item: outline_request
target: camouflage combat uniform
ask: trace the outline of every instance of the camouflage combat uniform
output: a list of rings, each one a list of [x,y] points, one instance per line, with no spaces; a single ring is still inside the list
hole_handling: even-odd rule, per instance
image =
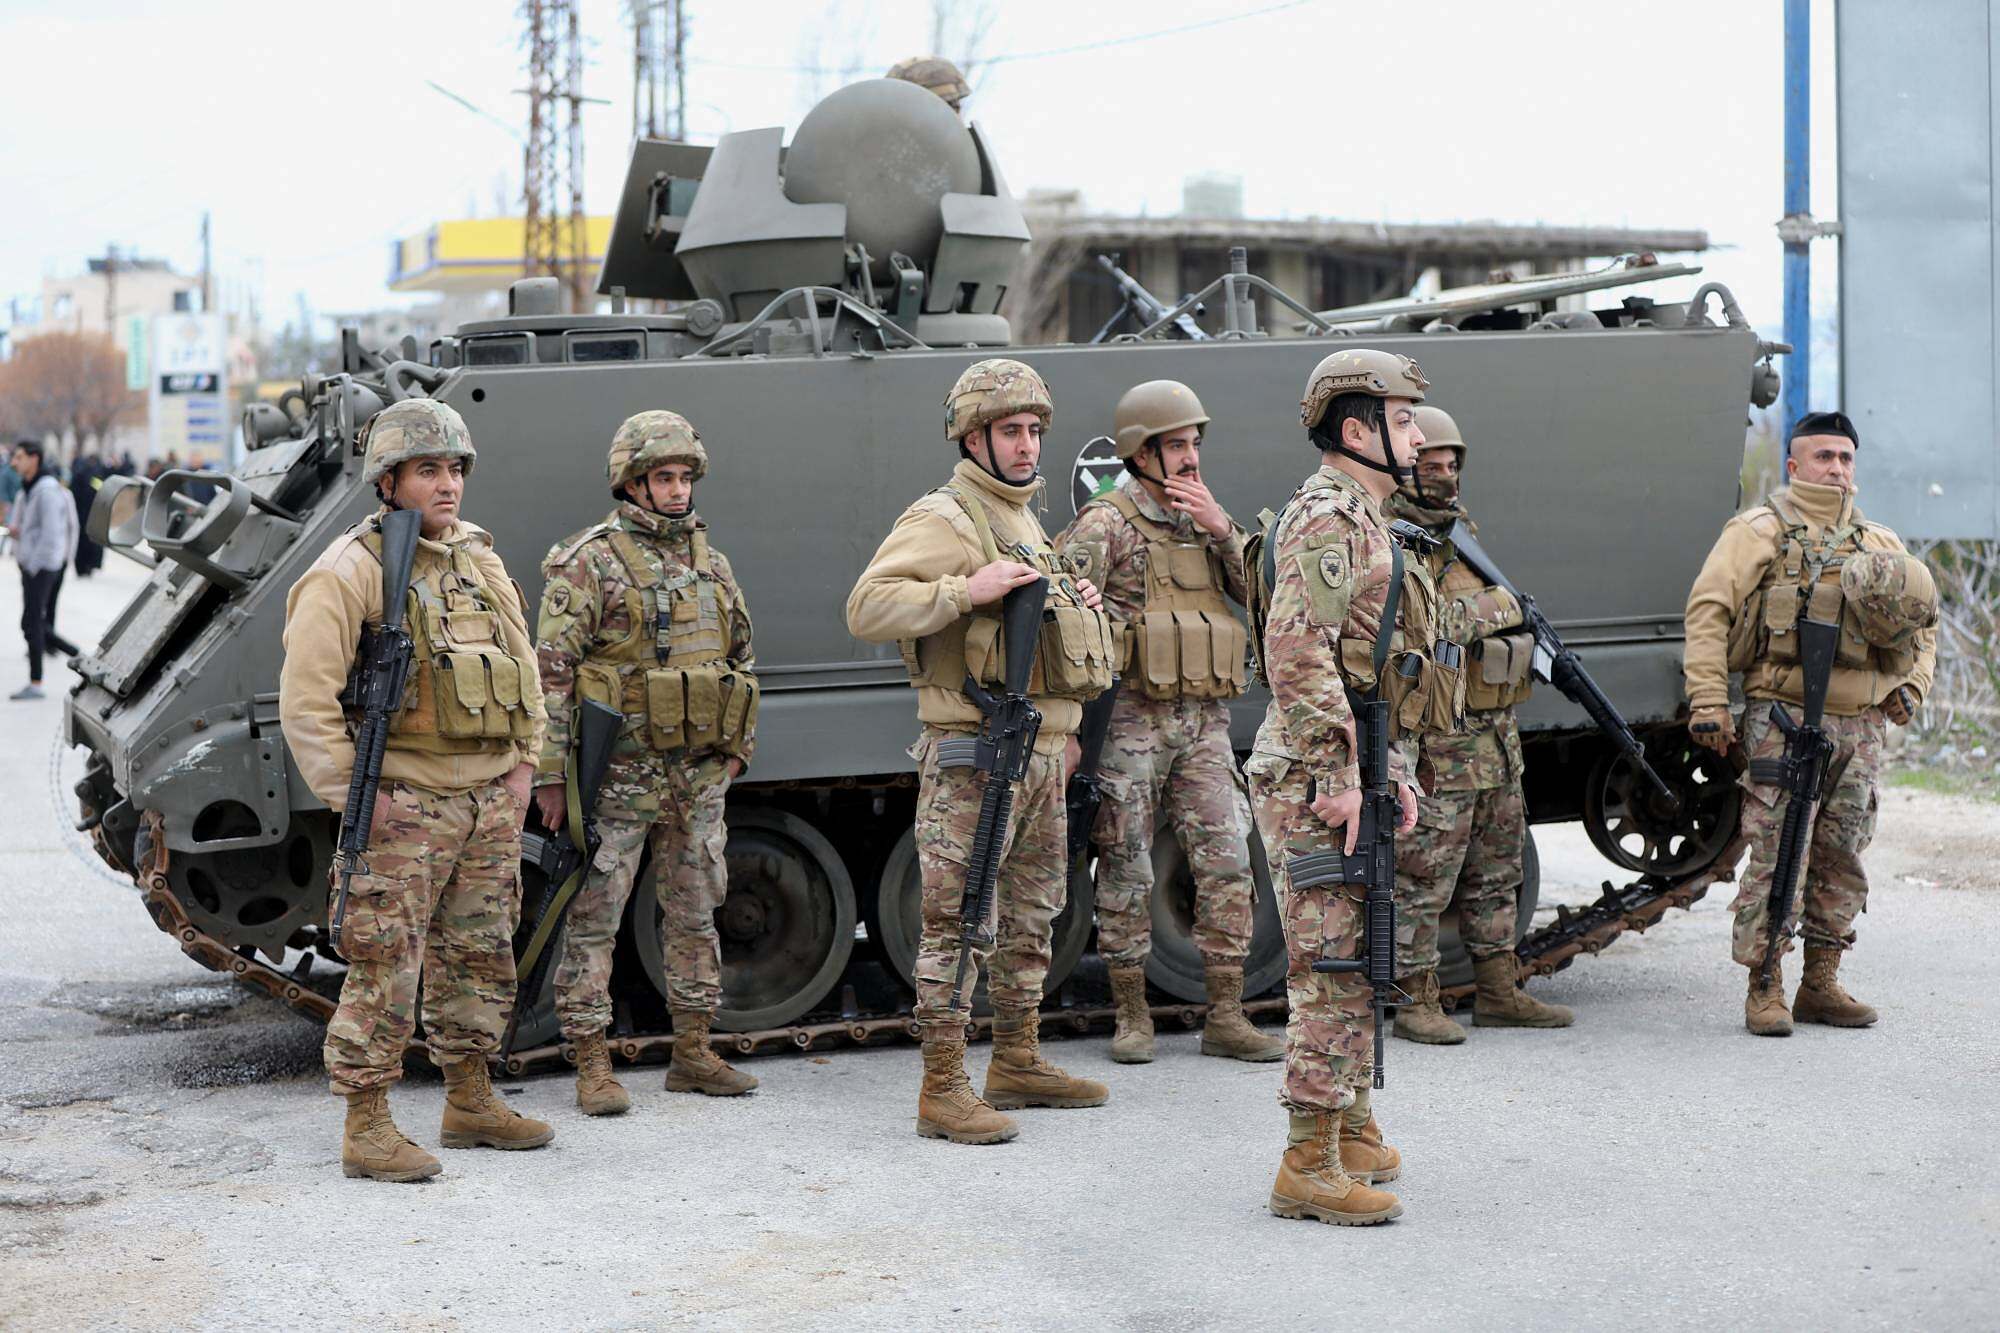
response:
[[[1381,627],[1394,563],[1392,540],[1376,502],[1353,477],[1324,465],[1297,492],[1282,516],[1275,544],[1276,581],[1264,630],[1263,654],[1273,696],[1246,769],[1257,822],[1278,884],[1288,955],[1287,989],[1291,1009],[1280,1101],[1295,1113],[1310,1114],[1344,1110],[1372,1075],[1373,1020],[1368,984],[1348,974],[1314,973],[1310,964],[1322,958],[1354,958],[1362,941],[1362,887],[1350,885],[1294,890],[1287,869],[1292,858],[1341,849],[1340,834],[1312,811],[1309,793],[1332,794],[1360,787],[1356,727],[1347,691],[1373,688],[1372,657],[1379,634],[1392,634],[1386,676],[1393,676],[1403,654],[1429,642],[1433,592],[1417,561],[1407,559],[1397,624]],[[1390,776],[1395,783],[1412,784],[1414,764],[1408,739],[1390,746]]]
[[[628,713],[595,807],[600,846],[584,887],[568,908],[554,990],[564,1036],[571,1040],[606,1029],[612,1016],[609,986],[614,943],[642,854],[650,841],[652,874],[662,910],[662,956],[672,1011],[712,1016],[721,997],[719,940],[714,918],[726,895],[724,803],[731,755],[747,763],[754,749],[755,707],[727,727],[694,728],[678,717],[680,744],[659,748],[660,719],[648,713],[643,671],[625,673],[640,680],[637,689],[617,682],[616,666],[592,666],[608,645],[641,641],[643,664],[672,662],[677,672],[700,657],[722,678],[718,709],[754,692],[752,626],[743,594],[724,555],[710,547],[700,518],[671,519],[625,500],[599,524],[557,544],[544,564],[545,587],[538,620],[537,648],[550,721],[539,764],[538,784],[561,782],[571,741],[575,697],[597,698]],[[650,594],[669,604],[667,642],[657,644],[640,611]],[[683,687],[676,700],[684,710],[698,692]]]
[[[1860,859],[1874,833],[1881,748],[1886,724],[1881,705],[1899,687],[1908,686],[1918,704],[1930,689],[1935,661],[1935,630],[1913,631],[1907,645],[1885,649],[1862,631],[1854,601],[1842,597],[1841,570],[1863,552],[1903,552],[1894,531],[1864,519],[1850,491],[1796,480],[1727,523],[1691,589],[1686,614],[1685,681],[1691,710],[1728,709],[1730,673],[1743,672],[1742,745],[1752,761],[1780,756],[1783,736],[1769,718],[1772,701],[1783,702],[1796,720],[1802,699],[1796,624],[1803,617],[1840,622],[1840,647],[1830,679],[1825,725],[1836,746],[1794,901],[1794,920],[1801,920],[1809,965],[1816,952],[1833,961],[1854,943],[1854,920],[1865,909],[1868,887]],[[1767,953],[1767,902],[1787,799],[1778,788],[1761,784],[1745,769],[1741,825],[1751,856],[1733,905],[1732,958],[1755,972]]]
[[[1529,694],[1531,639],[1521,628],[1520,605],[1455,558],[1448,543],[1426,562],[1439,586],[1441,637],[1468,646],[1467,729],[1463,735],[1426,734],[1420,741],[1418,771],[1424,790],[1416,829],[1398,840],[1398,971],[1404,977],[1434,973],[1439,964],[1438,931],[1440,916],[1457,895],[1460,939],[1474,961],[1512,951],[1527,832],[1522,755],[1516,708]],[[1385,505],[1389,516],[1416,523],[1441,538],[1465,515],[1462,507],[1419,504],[1399,490]]]
[[[1243,529],[1232,524],[1228,537],[1217,541],[1185,515],[1168,514],[1141,485],[1128,484],[1087,504],[1056,543],[1068,568],[1098,585],[1106,608],[1126,642],[1120,688],[1101,760],[1104,793],[1094,837],[1099,849],[1095,897],[1100,954],[1109,966],[1143,966],[1150,951],[1154,878],[1152,844],[1162,802],[1186,854],[1196,884],[1194,939],[1206,963],[1241,966],[1252,942],[1254,886],[1247,845],[1248,816],[1228,732],[1228,700],[1245,686],[1244,633],[1221,596],[1244,602]],[[1176,580],[1211,594],[1216,608],[1202,628],[1201,688],[1186,688],[1170,660],[1151,682],[1135,643],[1151,579]],[[1187,552],[1187,570],[1150,569],[1149,548]]]
[[[420,973],[424,1030],[434,1058],[442,1063],[495,1051],[515,995],[512,937],[518,918],[521,808],[500,779],[539,750],[543,709],[522,607],[486,532],[460,521],[435,541],[420,541],[413,571],[409,626],[419,645],[406,704],[393,721],[382,775],[390,816],[373,827],[363,873],[351,882],[341,948],[349,964],[337,1010],[328,1024],[324,1056],[333,1092],[345,1094],[387,1086],[401,1078],[403,1053],[417,1020]],[[335,811],[345,806],[354,747],[337,697],[350,672],[362,626],[381,621],[380,538],[373,517],[337,539],[289,592],[280,690],[283,727],[295,764],[315,793]],[[489,737],[444,736],[454,712],[445,678],[465,674],[467,654],[478,655],[501,722]],[[456,671],[433,670],[434,656],[452,652]]]

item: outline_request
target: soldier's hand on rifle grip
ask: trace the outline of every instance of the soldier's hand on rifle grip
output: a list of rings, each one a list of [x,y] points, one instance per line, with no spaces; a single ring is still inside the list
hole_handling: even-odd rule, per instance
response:
[[[533,799],[543,827],[551,832],[560,831],[566,819],[566,790],[561,784],[548,784],[535,789]]]
[[[1899,726],[1907,726],[1913,718],[1918,702],[1915,690],[1908,684],[1898,685],[1880,704],[1888,721]]]
[[[1732,715],[1726,707],[1707,707],[1695,710],[1690,717],[1689,728],[1691,737],[1696,743],[1719,753],[1726,753],[1736,741],[1736,734]]]
[[[1397,832],[1408,833],[1415,827],[1418,817],[1418,795],[1412,784],[1400,783],[1397,788],[1401,811]]]
[[[1362,792],[1357,788],[1350,788],[1332,796],[1321,792],[1311,801],[1311,810],[1329,826],[1336,829],[1345,828],[1344,853],[1351,854],[1355,851],[1360,829],[1360,814],[1362,806]]]
[[[996,560],[982,567],[967,578],[967,597],[972,606],[986,606],[997,602],[1013,589],[1027,584],[1042,576],[1038,570],[1022,562],[1009,560]]]

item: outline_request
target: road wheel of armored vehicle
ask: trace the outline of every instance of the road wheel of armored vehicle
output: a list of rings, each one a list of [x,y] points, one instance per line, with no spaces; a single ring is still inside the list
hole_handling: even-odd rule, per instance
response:
[[[756,1031],[789,1024],[818,1006],[838,980],[852,952],[857,915],[851,879],[836,849],[809,823],[785,810],[755,806],[732,808],[728,814],[728,894],[715,919],[720,936],[722,996],[714,1024],[718,1031]],[[661,939],[662,912],[650,870],[633,894],[626,925],[649,979],[662,998],[668,994]]]
[[[1163,817],[1153,839],[1154,888],[1151,901],[1152,945],[1145,971],[1150,984],[1184,1002],[1201,1003],[1207,999],[1202,957],[1193,937],[1195,922],[1195,886],[1188,860],[1168,821]],[[1256,997],[1277,984],[1286,972],[1286,957],[1282,926],[1265,851],[1254,826],[1249,833],[1250,860],[1256,888],[1251,949],[1245,964],[1244,996]]]
[[[887,856],[867,919],[870,938],[875,941],[885,961],[903,983],[914,990],[914,968],[921,930],[921,876],[912,828],[905,831]],[[1054,924],[1051,964],[1045,982],[1044,995],[1053,995],[1068,978],[1086,950],[1094,922],[1090,878],[1086,869],[1072,874],[1067,905]],[[985,1008],[985,984],[983,974],[974,1002],[979,1008]]]
[[[1473,963],[1460,938],[1458,905],[1455,899],[1440,916],[1438,939],[1440,961],[1438,976],[1440,985],[1445,988],[1471,985],[1474,980]],[[1526,834],[1522,866],[1522,881],[1517,894],[1514,942],[1517,946],[1532,928],[1534,914],[1539,902],[1540,863],[1537,845],[1531,828]]]
[[[326,908],[325,893],[313,891],[327,882],[325,868],[333,854],[332,828],[329,820],[295,819],[285,837],[275,844],[210,852],[176,852],[169,858],[166,878],[192,926],[233,949],[251,945],[266,950],[269,957],[278,957],[297,930],[321,918]],[[197,840],[209,842],[256,835],[262,830],[254,813],[240,802],[220,798],[201,811],[192,825]]]
[[[1741,796],[1736,771],[1728,758],[1693,744],[1678,726],[1655,731],[1644,742],[1647,761],[1681,800],[1678,809],[1661,798],[1620,752],[1608,751],[1594,767],[1585,790],[1584,821],[1588,836],[1601,854],[1626,870],[1673,879],[1695,874],[1706,868],[1729,843],[1737,827]]]

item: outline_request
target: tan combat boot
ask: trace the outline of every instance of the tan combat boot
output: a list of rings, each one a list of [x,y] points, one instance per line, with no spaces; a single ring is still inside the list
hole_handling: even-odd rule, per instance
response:
[[[573,1043],[576,1063],[576,1099],[578,1107],[588,1116],[620,1115],[630,1108],[630,1095],[615,1078],[605,1035],[601,1029],[578,1037]]]
[[[1786,1005],[1783,987],[1782,965],[1781,961],[1773,967],[1769,985],[1760,986],[1757,966],[1750,967],[1745,1010],[1746,1026],[1751,1033],[1761,1036],[1788,1037],[1793,1031],[1792,1015]]]
[[[1110,967],[1109,971],[1117,1008],[1114,1034],[1111,1045],[1111,1057],[1114,1062],[1130,1064],[1149,1063],[1155,1058],[1155,1031],[1146,994],[1146,981],[1143,965]]]
[[[1342,1124],[1339,1142],[1339,1157],[1343,1169],[1363,1185],[1373,1185],[1395,1180],[1401,1175],[1401,1160],[1399,1151],[1386,1143],[1372,1113],[1371,1089],[1365,1087],[1356,1091],[1354,1102],[1341,1115]]]
[[[1567,1007],[1546,1004],[1528,995],[1518,984],[1519,970],[1515,955],[1510,952],[1474,960],[1475,984],[1474,1026],[1553,1028],[1570,1026],[1574,1019],[1573,1011]]]
[[[925,1069],[918,1106],[917,1127],[918,1135],[965,1144],[994,1144],[1014,1139],[1019,1131],[1016,1123],[975,1094],[964,1069],[965,1041],[925,1041],[922,1048]]]
[[[553,1139],[553,1128],[546,1123],[517,1114],[493,1090],[485,1057],[476,1055],[442,1064],[446,1088],[446,1101],[442,1118],[440,1144],[447,1148],[489,1147],[506,1150],[532,1149],[545,1145]]]
[[[1398,1038],[1420,1043],[1451,1045],[1463,1043],[1467,1038],[1466,1032],[1443,1011],[1440,1001],[1440,990],[1435,971],[1428,970],[1402,979],[1397,986],[1410,997],[1410,1002],[1397,1006],[1392,1033]]]
[[[1204,970],[1209,1009],[1204,1025],[1200,1045],[1201,1054],[1250,1062],[1268,1062],[1283,1058],[1284,1041],[1266,1035],[1250,1023],[1242,1007],[1243,969],[1240,964],[1207,964]]]
[[[1382,1223],[1401,1216],[1402,1210],[1396,1195],[1367,1187],[1344,1169],[1338,1144],[1341,1113],[1303,1115],[1295,1113],[1290,1116],[1289,1146],[1284,1154],[1269,1199],[1270,1211],[1281,1218],[1312,1219],[1337,1225],[1362,1226]]]
[[[736,1070],[714,1053],[709,1041],[712,1016],[705,1011],[675,1010],[673,1014],[674,1039],[670,1066],[663,1085],[667,1091],[700,1093],[713,1096],[735,1096],[749,1093],[760,1085],[755,1077]]]
[[[986,1075],[983,1096],[992,1106],[1003,1109],[1017,1109],[1032,1106],[1059,1108],[1097,1107],[1108,1101],[1108,1087],[1095,1081],[1071,1077],[1042,1058],[1038,1042],[1039,1012],[995,1009],[993,1025],[993,1055]]]
[[[1853,998],[1838,982],[1837,975],[1843,949],[1809,946],[1805,950],[1804,975],[1794,998],[1793,1016],[1796,1021],[1844,1027],[1865,1027],[1877,1022],[1878,1014],[1875,1009]]]
[[[385,1086],[345,1095],[347,1106],[341,1154],[344,1177],[365,1178],[395,1182],[413,1182],[441,1173],[441,1162],[403,1135],[390,1116]]]

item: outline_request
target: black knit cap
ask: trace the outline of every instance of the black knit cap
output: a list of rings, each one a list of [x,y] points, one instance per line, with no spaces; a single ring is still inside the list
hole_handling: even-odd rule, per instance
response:
[[[1844,413],[1836,411],[1807,413],[1793,425],[1787,443],[1803,436],[1822,435],[1837,435],[1847,437],[1858,450],[1860,443],[1857,430],[1849,417]]]

